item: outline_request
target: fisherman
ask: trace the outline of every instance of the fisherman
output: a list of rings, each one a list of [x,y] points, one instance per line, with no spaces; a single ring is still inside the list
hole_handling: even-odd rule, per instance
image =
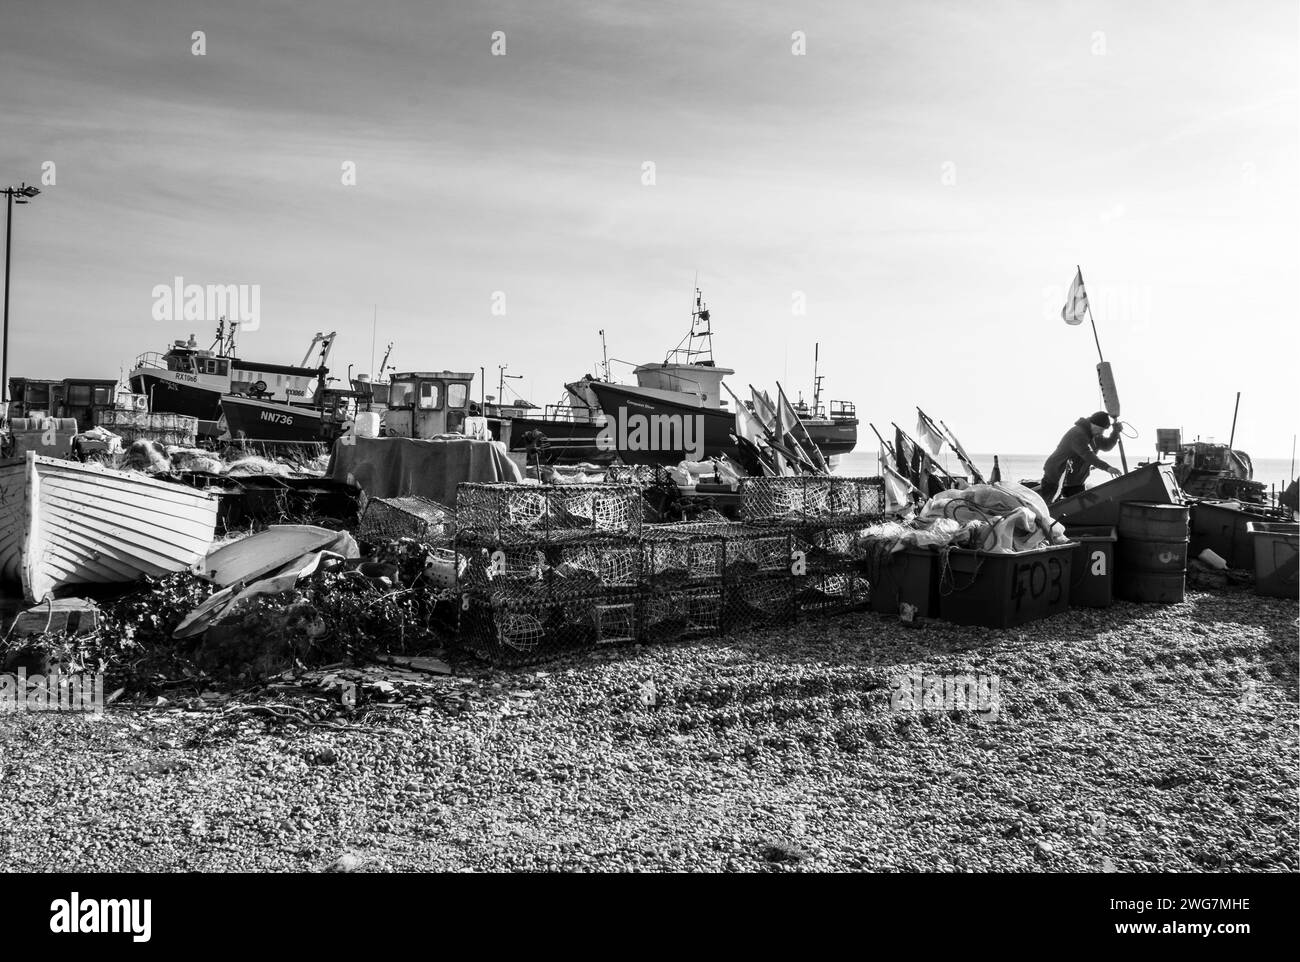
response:
[[[1060,485],[1059,498],[1066,498],[1083,492],[1088,475],[1093,467],[1105,470],[1113,477],[1119,476],[1122,472],[1099,458],[1096,452],[1112,450],[1119,441],[1122,424],[1117,419],[1112,425],[1110,415],[1103,411],[1099,411],[1087,418],[1081,418],[1068,430],[1044,465],[1044,474],[1038,493],[1049,503],[1058,499],[1057,489]],[[1104,435],[1108,426],[1112,429],[1109,437]]]

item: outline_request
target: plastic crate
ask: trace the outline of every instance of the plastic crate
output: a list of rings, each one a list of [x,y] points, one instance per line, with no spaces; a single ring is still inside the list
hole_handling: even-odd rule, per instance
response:
[[[1251,522],[1248,526],[1249,535],[1253,543],[1256,592],[1261,595],[1297,600],[1300,588],[1300,523],[1279,523]]]
[[[1112,526],[1091,526],[1087,527],[1066,527],[1066,536],[1077,544],[1072,561],[1070,596],[1070,605],[1078,607],[1108,607],[1113,603],[1115,575],[1116,528]]]
[[[868,576],[872,578],[871,609],[880,614],[898,614],[901,602],[912,605],[921,617],[934,618],[939,616],[939,556],[933,548],[907,547],[884,557],[873,572],[868,568]]]
[[[1190,510],[1189,557],[1196,557],[1207,547],[1223,558],[1230,568],[1249,570],[1255,566],[1255,546],[1248,527],[1252,524],[1265,524],[1279,520],[1261,512],[1253,512],[1235,503],[1228,504],[1202,501],[1192,505]]]
[[[939,617],[954,624],[1001,628],[1007,628],[1063,612],[1069,606],[1072,563],[1075,544],[1069,543],[1023,552],[1003,554],[949,547],[940,551]]]

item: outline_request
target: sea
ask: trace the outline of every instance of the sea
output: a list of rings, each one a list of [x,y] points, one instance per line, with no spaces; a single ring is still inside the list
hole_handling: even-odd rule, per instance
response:
[[[1046,454],[1035,455],[999,454],[998,459],[1003,481],[1041,480]],[[1291,475],[1291,459],[1252,459],[1255,480],[1280,493],[1290,483]],[[876,451],[855,451],[840,456],[833,468],[835,474],[848,477],[871,477],[880,473]],[[940,464],[952,474],[962,476],[967,474],[961,462],[945,450],[944,455],[939,458]],[[987,479],[994,462],[994,454],[971,454],[971,459]],[[1089,476],[1088,487],[1107,481],[1109,476],[1102,471],[1095,470]],[[1102,458],[1120,467],[1118,452],[1109,452]],[[1131,468],[1147,455],[1135,459],[1131,453],[1128,461]]]

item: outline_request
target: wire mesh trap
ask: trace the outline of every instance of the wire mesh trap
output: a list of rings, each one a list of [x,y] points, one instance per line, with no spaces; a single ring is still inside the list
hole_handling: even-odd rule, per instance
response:
[[[702,586],[665,591],[646,592],[642,594],[639,639],[645,643],[663,643],[704,636],[718,636],[721,632],[722,590],[720,586]]]
[[[640,533],[643,511],[639,486],[632,484],[579,484],[557,485],[495,484],[462,483],[458,486],[456,520],[458,532],[480,540],[496,542],[547,541],[591,535],[612,535],[635,536]]]
[[[624,538],[586,538],[554,542],[511,542],[485,545],[462,537],[456,544],[458,581],[462,589],[481,595],[489,595],[504,589],[553,596],[587,594],[609,588],[632,588],[641,582],[642,552],[639,542]]]
[[[792,623],[796,616],[795,593],[795,579],[785,574],[749,579],[725,586],[722,616],[722,629],[724,633],[752,628],[776,627]]]
[[[601,592],[594,595],[562,598],[538,598],[525,594],[510,596],[499,594],[489,600],[467,595],[463,597],[460,622],[460,640],[462,647],[481,659],[502,667],[529,664],[601,646],[634,642],[637,636],[637,595],[633,592]]]
[[[885,492],[883,478],[846,478],[818,475],[803,475],[794,477],[742,478],[740,486],[742,520],[751,523],[789,523],[802,524],[852,518],[875,518],[883,515],[885,508]]]
[[[838,570],[815,573],[796,578],[795,597],[798,614],[802,616],[817,616],[842,613],[860,609],[870,604],[870,582],[856,566],[846,566]]]
[[[367,503],[356,535],[359,540],[373,543],[408,538],[428,543],[444,541],[454,535],[454,514],[451,509],[431,499],[417,496],[390,498],[370,498]]]

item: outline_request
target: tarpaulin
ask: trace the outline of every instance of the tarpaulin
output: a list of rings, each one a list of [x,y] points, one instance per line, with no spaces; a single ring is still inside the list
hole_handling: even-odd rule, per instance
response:
[[[328,478],[358,484],[369,497],[425,496],[445,505],[455,506],[457,486],[463,482],[496,483],[518,483],[523,479],[517,466],[496,442],[474,440],[460,437],[426,439],[356,437],[346,444],[343,438],[335,442],[327,471]]]

